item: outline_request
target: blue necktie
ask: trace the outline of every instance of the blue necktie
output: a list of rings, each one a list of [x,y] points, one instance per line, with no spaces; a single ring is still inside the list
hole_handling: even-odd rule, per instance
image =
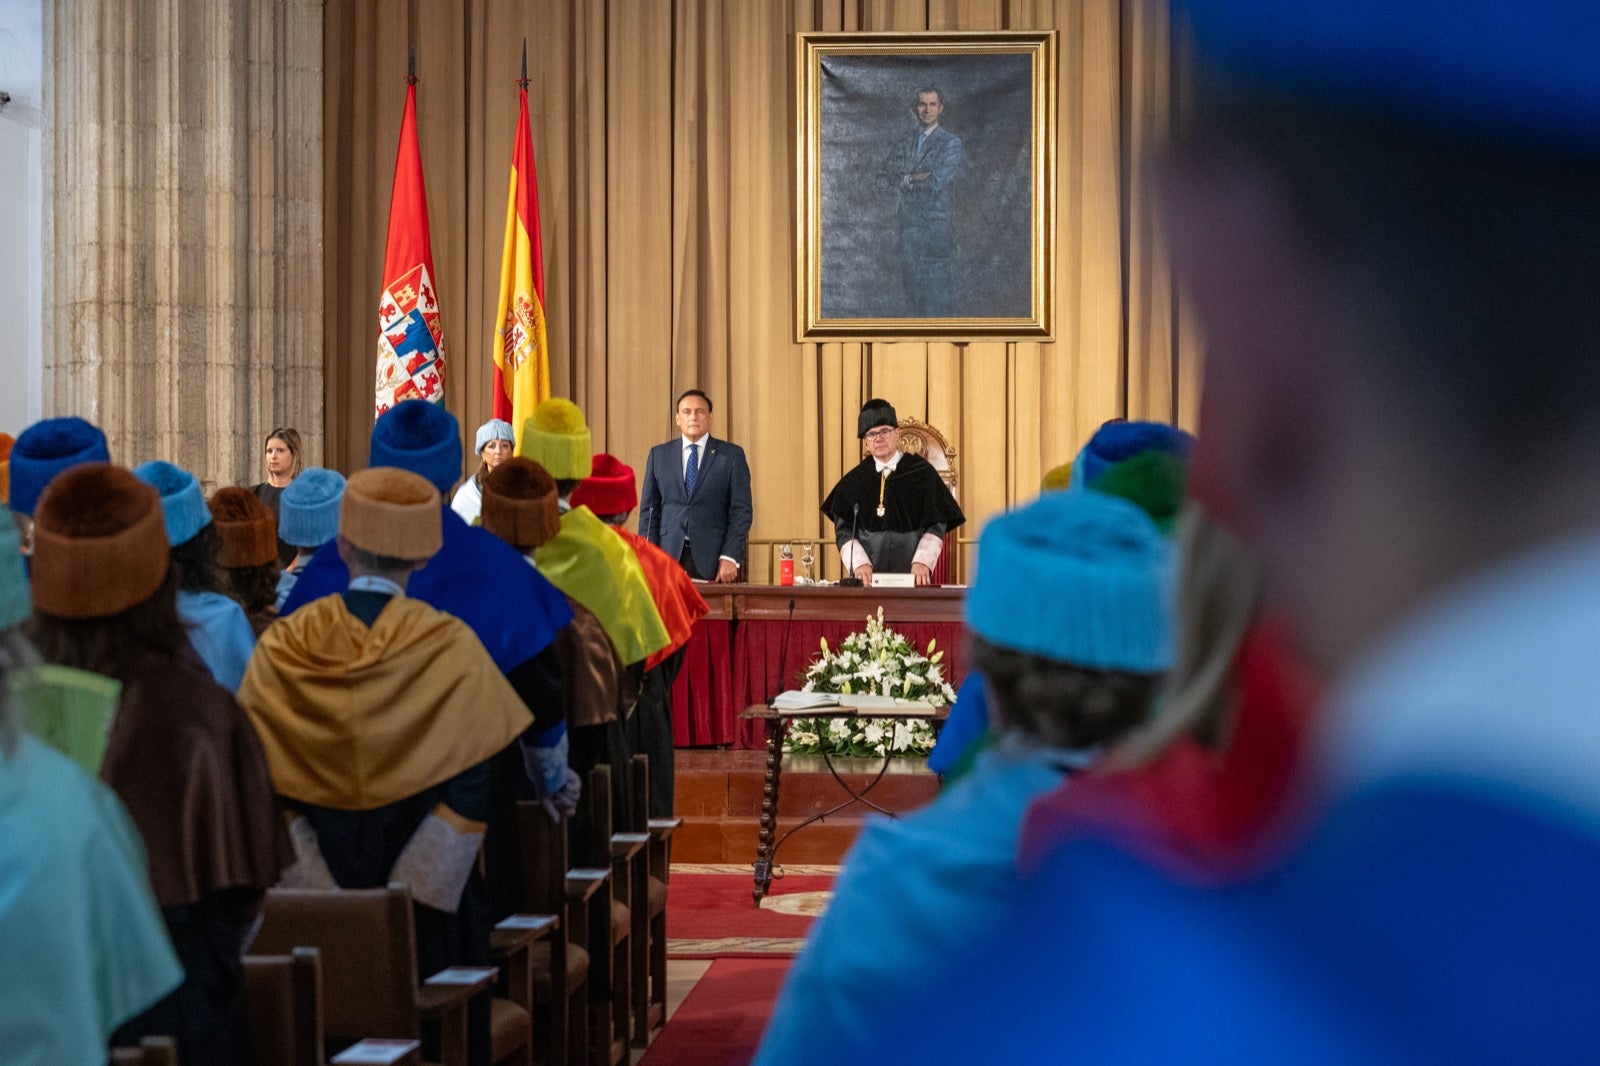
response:
[[[697,459],[698,449],[698,444],[691,444],[685,472],[685,479],[686,493],[692,495],[697,481],[698,471],[698,463]]]

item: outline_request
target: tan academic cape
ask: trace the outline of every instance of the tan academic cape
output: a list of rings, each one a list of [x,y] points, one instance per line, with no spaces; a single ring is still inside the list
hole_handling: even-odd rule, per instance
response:
[[[348,611],[341,595],[333,594],[306,605],[267,629],[257,646],[238,696],[259,731],[279,794],[299,802],[344,810],[369,810],[402,800],[440,783],[502,751],[533,722],[531,715],[467,624],[416,600],[399,595],[387,603],[370,629]]]

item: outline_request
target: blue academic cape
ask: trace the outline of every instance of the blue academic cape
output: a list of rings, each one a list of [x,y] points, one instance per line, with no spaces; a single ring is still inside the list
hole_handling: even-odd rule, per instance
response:
[[[975,932],[967,950],[951,956],[863,1043],[829,1039],[829,1018],[814,1017],[813,1061],[1033,1061],[1238,1063],[1600,1062],[1600,912],[1593,900],[1600,873],[1600,829],[1539,802],[1451,781],[1394,783],[1351,798],[1330,813],[1293,861],[1244,883],[1218,888],[1185,886],[1104,841],[1083,841],[1061,848],[1037,877],[1020,886],[1016,909],[1002,926]],[[959,988],[959,1011],[939,1008]]]
[[[446,506],[442,510],[443,546],[424,568],[410,577],[407,594],[463,621],[475,632],[503,673],[514,670],[554,642],[558,632],[573,620],[565,597],[506,543],[482,528],[469,526]],[[320,547],[300,575],[283,607],[284,616],[313,600],[346,590],[351,579],[333,541]]]
[[[948,775],[956,768],[972,746],[982,740],[989,728],[989,716],[984,680],[980,673],[973,670],[962,683],[933,749],[928,758],[928,768],[936,774]]]
[[[256,643],[255,634],[238,602],[219,592],[180,589],[175,596],[177,612],[186,629],[191,644],[216,681],[233,695],[238,691]]]

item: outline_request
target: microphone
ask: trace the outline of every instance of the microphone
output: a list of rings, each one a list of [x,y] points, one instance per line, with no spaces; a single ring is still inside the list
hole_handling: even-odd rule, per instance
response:
[[[788,610],[785,631],[780,653],[780,683],[782,691],[788,691],[787,685],[793,679],[788,673],[788,657],[793,624],[793,620],[796,607],[796,599],[791,597],[788,604]]]
[[[859,546],[858,534],[859,502],[853,503],[852,528],[852,541]],[[853,577],[853,567],[850,573],[839,581],[839,587],[861,587],[863,583],[859,578]]]

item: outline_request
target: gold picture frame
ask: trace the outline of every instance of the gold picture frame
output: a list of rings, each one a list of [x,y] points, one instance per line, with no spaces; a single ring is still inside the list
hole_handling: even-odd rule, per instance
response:
[[[795,300],[797,341],[1046,340],[1053,338],[1057,31],[907,33],[801,33],[796,35],[795,104],[796,153]]]

